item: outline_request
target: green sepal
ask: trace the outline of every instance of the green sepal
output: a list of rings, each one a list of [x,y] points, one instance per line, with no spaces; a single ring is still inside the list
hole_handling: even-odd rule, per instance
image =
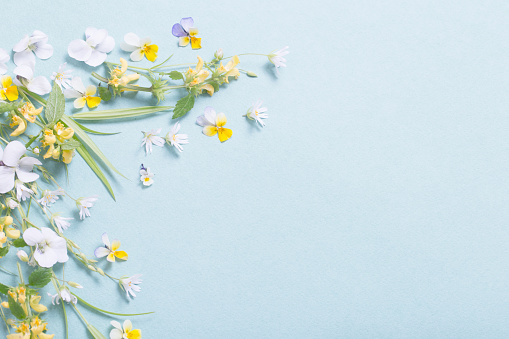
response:
[[[23,102],[19,101],[14,101],[16,102],[9,102],[11,103],[5,102],[0,102],[0,113],[9,112],[17,109],[24,105]]]

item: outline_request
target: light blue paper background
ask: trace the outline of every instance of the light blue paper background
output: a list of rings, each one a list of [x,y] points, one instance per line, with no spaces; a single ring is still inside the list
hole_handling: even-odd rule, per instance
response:
[[[242,57],[240,67],[258,73],[259,79],[242,77],[211,97],[200,97],[191,113],[181,120],[183,133],[188,133],[190,142],[181,156],[165,147],[146,157],[140,145],[143,130],[161,127],[166,134],[171,125],[169,113],[123,122],[86,125],[102,131],[122,131],[116,136],[92,136],[107,156],[130,180],[112,175],[117,202],[113,201],[99,181],[79,157],[70,165],[68,190],[75,196],[101,195],[86,222],[75,221],[67,234],[78,241],[86,253],[92,254],[105,230],[131,255],[127,263],[101,264],[115,275],[142,273],[144,281],[138,297],[129,303],[117,285],[70,262],[66,267],[66,277],[86,287],[78,293],[96,306],[120,312],[157,311],[153,316],[131,317],[135,328],[142,328],[144,338],[498,338],[509,336],[508,248],[509,94],[509,4],[505,1],[355,1],[172,2],[168,1],[5,2],[2,7],[0,46],[8,50],[24,35],[38,28],[48,34],[56,52],[50,60],[37,62],[36,73],[48,76],[65,60],[89,83],[91,68],[67,58],[67,43],[82,36],[87,25],[107,29],[119,45],[125,32],[151,37],[160,47],[160,60],[174,52],[174,63],[194,61],[197,54],[207,59],[221,46],[227,55],[246,52],[266,53],[289,44],[288,67],[277,77],[265,58]],[[203,135],[194,121],[208,104],[225,113],[234,136],[224,144]],[[203,41],[203,49],[178,48],[170,26],[186,16],[193,16]],[[252,102],[262,98],[271,114],[263,131],[242,116]],[[136,99],[123,98],[100,108],[120,108],[154,103],[147,95],[139,94]],[[144,190],[139,183],[138,168],[142,162],[156,173],[154,186]],[[88,320],[107,335],[111,318],[83,309]],[[89,337],[75,313],[68,307],[72,339]],[[64,328],[60,313],[49,317],[51,332],[62,338]],[[59,202],[54,207],[68,215],[73,202]],[[108,60],[128,55],[115,48]],[[15,282],[2,274],[1,281]],[[181,95],[178,91],[166,103]]]

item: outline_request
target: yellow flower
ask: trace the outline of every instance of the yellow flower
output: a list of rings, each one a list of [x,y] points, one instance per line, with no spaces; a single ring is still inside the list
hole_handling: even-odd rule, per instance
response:
[[[94,255],[99,258],[107,256],[107,260],[111,262],[115,262],[115,257],[124,260],[128,260],[128,254],[124,251],[118,251],[121,244],[119,240],[114,240],[110,243],[109,237],[108,237],[107,233],[103,233],[102,239],[104,246],[99,247],[94,251]]]
[[[67,140],[73,137],[74,133],[74,131],[71,127],[67,127],[67,128],[60,122],[58,122],[54,127],[55,133],[56,131],[56,136],[60,142],[64,142],[64,140]]]
[[[67,164],[71,163],[74,154],[74,150],[63,150],[62,152],[62,156],[63,162]]]
[[[214,87],[210,84],[204,84],[198,87],[199,94],[203,92],[203,90],[207,91],[210,96],[212,96],[214,93]]]
[[[10,124],[10,127],[12,128],[15,126],[19,126],[9,135],[12,136],[18,136],[23,133],[24,133],[27,127],[26,123],[23,118],[20,117],[16,115],[15,115],[11,118],[12,120]]]
[[[110,338],[118,338],[137,339],[141,339],[141,330],[132,328],[132,324],[130,320],[125,320],[122,327],[119,322],[115,321],[111,321],[111,325],[115,328],[111,330],[110,334]]]
[[[40,109],[35,109],[34,105],[33,104],[26,102],[20,109],[19,107],[19,112],[23,115],[26,120],[32,123],[34,123],[36,119],[36,116],[40,114],[42,112],[43,108],[43,107],[38,108]]]
[[[1,302],[0,305],[5,308],[9,308],[9,305],[7,301],[3,301],[5,302]]]
[[[234,56],[225,66],[223,66],[221,61],[220,66],[218,69],[218,72],[221,73],[226,83],[230,83],[228,78],[232,76],[236,79],[240,76],[239,70],[234,67],[240,63],[238,56]]]
[[[43,305],[39,304],[41,297],[42,296],[36,295],[32,295],[30,299],[30,305],[32,309],[36,312],[41,313],[47,311],[47,307]]]
[[[4,232],[0,232],[0,248],[4,247],[3,246],[3,243],[4,245],[7,241],[7,238],[5,233]]]
[[[60,153],[61,151],[60,146],[57,146],[57,147],[53,149],[51,156],[54,159],[58,160],[59,156],[60,158]]]
[[[43,133],[44,138],[42,143],[44,148],[45,147],[54,144],[56,141],[56,137],[51,129],[45,129]]]
[[[220,141],[223,142],[229,139],[232,135],[232,130],[224,127],[227,121],[226,117],[224,113],[220,113],[216,114],[216,111],[211,107],[206,107],[203,115],[197,118],[197,124],[203,127],[202,133],[206,135],[211,136],[218,135]]]
[[[12,84],[12,80],[10,76],[5,75],[0,78],[2,87],[0,89],[0,99],[2,100],[6,100],[13,101],[18,99],[18,91],[17,86],[13,85]]]
[[[120,78],[127,70],[128,69],[128,65],[127,61],[123,58],[120,58],[120,60],[121,68],[117,67],[110,72],[112,73],[110,73],[112,77]]]
[[[190,67],[186,72],[185,74],[186,78],[186,82],[187,82],[189,86],[194,86],[199,84],[205,81],[205,79],[209,76],[210,72],[206,70],[202,70],[204,63],[202,58],[198,56],[198,62],[196,67],[194,70]]]
[[[18,299],[19,300],[17,300],[20,304],[25,303],[26,299],[26,288],[22,286],[20,287],[18,287],[16,293],[17,291]]]
[[[46,153],[43,156],[44,159],[50,158],[52,155],[55,149],[54,144],[50,144],[48,149]]]
[[[72,81],[72,88],[66,89],[65,94],[67,98],[76,98],[74,101],[74,107],[78,109],[83,108],[86,104],[90,108],[96,107],[101,103],[101,98],[96,96],[97,88],[90,84],[86,89],[80,77],[74,77]]]
[[[12,239],[18,239],[20,236],[20,231],[15,229],[11,227],[7,227],[6,226],[5,231],[6,236]]]

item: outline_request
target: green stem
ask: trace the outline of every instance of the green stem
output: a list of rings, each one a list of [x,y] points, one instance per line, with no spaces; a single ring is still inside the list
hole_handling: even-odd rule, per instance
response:
[[[97,311],[108,314],[120,316],[132,316],[145,315],[154,313],[156,312],[149,312],[134,314],[125,314],[112,312],[101,309],[90,304],[72,292],[70,293],[75,296],[81,303]]]

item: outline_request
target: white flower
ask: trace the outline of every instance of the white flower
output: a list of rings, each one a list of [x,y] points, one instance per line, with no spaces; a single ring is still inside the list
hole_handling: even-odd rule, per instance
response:
[[[23,262],[28,262],[29,260],[28,254],[23,250],[18,250],[16,254],[19,259]]]
[[[65,193],[63,189],[60,188],[54,191],[48,190],[44,190],[42,193],[42,198],[37,201],[42,205],[45,210],[47,206],[48,207],[49,207],[59,199],[58,195],[64,195],[64,192]]]
[[[10,59],[10,57],[4,49],[0,48],[0,75],[4,74],[7,72],[7,68],[6,64]]]
[[[172,127],[169,132],[166,136],[166,140],[171,146],[175,146],[178,150],[178,151],[183,152],[182,144],[188,144],[188,135],[186,134],[177,134],[181,127],[181,126],[178,121]]]
[[[275,65],[277,72],[279,67],[286,67],[286,63],[285,65],[286,59],[283,57],[288,54],[289,54],[289,46],[287,46],[277,51],[270,53],[268,56],[269,61]]]
[[[145,55],[148,60],[153,62],[157,57],[158,46],[153,44],[152,43],[150,38],[146,38],[140,39],[139,36],[133,33],[129,33],[124,36],[124,42],[120,44],[121,49],[127,52],[132,52],[130,55],[130,59],[133,61],[138,61],[142,60]]]
[[[136,285],[142,284],[142,280],[139,278],[143,275],[139,274],[136,274],[130,277],[121,278],[120,281],[121,286],[126,292],[127,298],[131,297],[129,296],[136,297],[136,294],[133,292],[139,292],[142,288]]]
[[[61,215],[57,213],[52,215],[52,219],[57,227],[58,227],[59,231],[62,232],[68,228],[71,224],[67,221],[69,220],[73,220],[75,218],[66,218],[59,216]]]
[[[24,241],[30,246],[36,246],[34,253],[34,258],[40,266],[48,268],[51,267],[58,262],[62,263],[68,261],[67,248],[65,239],[59,236],[52,230],[46,227],[43,227],[39,230],[32,227],[24,231],[23,236]]]
[[[115,328],[110,331],[110,339],[137,339],[141,338],[141,330],[132,328],[132,324],[130,320],[125,320],[123,324],[123,329],[119,322],[115,321],[111,321],[111,325]]]
[[[269,114],[263,113],[267,111],[267,108],[261,106],[263,102],[259,100],[251,106],[248,110],[246,117],[259,123],[261,127],[265,127],[265,123],[260,119],[267,119]]]
[[[86,103],[90,109],[98,106],[101,101],[100,97],[95,96],[97,91],[96,86],[92,85],[85,87],[80,77],[74,77],[71,81],[71,87],[64,90],[64,96],[67,98],[76,98],[74,102],[74,107],[78,109],[84,107]]]
[[[91,216],[89,210],[89,208],[93,207],[95,202],[98,200],[98,195],[94,195],[94,196],[83,198],[79,198],[76,203],[77,208],[78,206],[80,218],[82,221],[85,217],[89,217]]]
[[[68,52],[69,56],[79,61],[83,61],[87,64],[94,67],[101,65],[107,59],[107,53],[111,52],[115,46],[115,42],[105,29],[97,29],[92,27],[88,27],[85,32],[86,40],[72,40],[68,47]]]
[[[18,76],[13,80],[15,85],[20,86],[25,86],[28,90],[37,94],[42,95],[48,94],[51,90],[51,85],[47,78],[43,76],[38,76],[34,78],[34,70],[35,64],[31,63],[26,63],[28,64],[23,64],[15,68],[12,72]]]
[[[145,145],[146,153],[148,154],[152,153],[152,144],[157,145],[155,146],[163,147],[165,142],[163,138],[157,135],[161,132],[161,128],[157,129],[153,129],[148,132],[141,132],[145,135],[142,141],[141,146]]]
[[[54,82],[58,84],[61,89],[67,88],[71,88],[71,83],[72,75],[70,74],[74,71],[71,69],[66,71],[67,63],[64,63],[59,66],[58,72],[53,72],[51,79],[55,81]]]
[[[7,198],[6,200],[6,204],[10,209],[14,209],[18,207],[19,205],[19,203],[13,199],[11,198]]]
[[[39,175],[32,172],[34,165],[43,165],[38,159],[31,157],[21,157],[25,154],[26,150],[25,146],[19,141],[16,140],[9,143],[3,151],[0,146],[0,193],[5,193],[9,191],[14,187],[15,173],[20,181],[26,183],[34,181],[38,179]]]
[[[153,180],[154,175],[150,170],[150,168],[146,167],[148,168],[142,168],[140,171],[140,182],[141,180],[144,186],[148,186],[152,185],[154,181]]]
[[[46,59],[50,58],[53,54],[53,47],[47,43],[48,41],[48,36],[44,33],[35,29],[31,36],[25,35],[22,40],[17,43],[13,48],[14,53],[14,63],[18,66],[25,64],[35,64],[36,59],[33,53],[40,59]]]
[[[16,180],[15,186],[16,188],[16,197],[18,201],[24,201],[28,198],[30,198],[32,194],[34,194],[33,190],[30,189],[23,185],[20,181]]]
[[[53,295],[52,296],[49,292],[48,295],[53,298],[52,299],[52,305],[59,304],[60,300],[62,300],[68,303],[72,302],[72,303],[76,304],[77,302],[77,297],[71,294],[69,290],[66,286],[62,286],[57,294]]]

